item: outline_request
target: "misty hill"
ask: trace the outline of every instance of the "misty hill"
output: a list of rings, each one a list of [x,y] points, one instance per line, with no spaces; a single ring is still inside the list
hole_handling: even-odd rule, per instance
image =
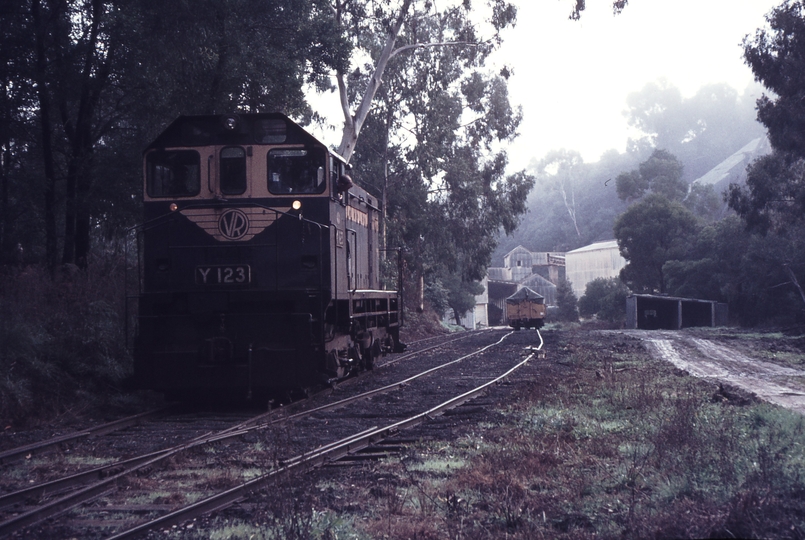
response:
[[[755,160],[771,152],[771,145],[766,135],[754,139],[706,173],[692,182],[695,184],[708,185],[712,186],[716,193],[721,193],[727,189],[730,183],[745,184],[747,166]]]
[[[636,153],[607,152],[597,163],[571,163],[565,169],[574,153],[567,152],[559,157],[560,164],[551,168],[556,174],[548,176],[539,173],[540,164],[532,163],[531,172],[537,174],[537,183],[528,198],[528,212],[524,215],[518,228],[511,236],[502,237],[493,255],[493,265],[500,265],[504,255],[519,244],[532,251],[569,251],[595,242],[613,239],[612,227],[615,219],[628,205],[619,199],[615,187],[615,178],[619,174],[636,168],[642,158]],[[719,199],[730,183],[745,184],[747,165],[771,151],[768,139],[764,136],[754,138],[724,158],[708,171],[692,181],[691,185],[711,186]]]
[[[725,84],[714,84],[703,87],[693,96],[685,98],[677,88],[664,79],[647,85],[627,98],[626,118],[629,124],[640,132],[641,136],[629,140],[627,152],[622,153],[612,150],[606,153],[596,163],[584,163],[577,152],[565,150],[552,151],[540,160],[533,159],[528,171],[537,177],[536,185],[528,197],[528,211],[512,236],[501,238],[493,257],[492,265],[501,264],[503,255],[518,245],[532,251],[569,251],[594,242],[613,239],[612,227],[615,219],[628,206],[618,198],[615,186],[616,176],[635,169],[657,149],[663,149],[674,155],[683,165],[683,180],[689,183],[712,187],[718,200],[730,182],[744,183],[746,164],[770,150],[763,128],[755,119],[755,99],[763,91],[758,87],[749,87],[741,94]]]

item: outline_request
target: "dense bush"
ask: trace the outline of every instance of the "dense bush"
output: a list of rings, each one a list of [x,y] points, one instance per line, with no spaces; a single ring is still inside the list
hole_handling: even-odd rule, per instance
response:
[[[554,313],[548,312],[548,318],[564,322],[577,322],[579,317],[578,306],[578,300],[573,291],[571,282],[562,279],[557,286],[556,299],[558,309]]]
[[[584,295],[579,300],[578,305],[580,316],[589,318],[593,317],[613,323],[622,323],[625,318],[625,301],[629,292],[627,287],[617,278],[597,278],[587,284]]]
[[[124,310],[124,267],[121,257],[93,263],[85,272],[69,264],[60,268],[52,275],[40,267],[6,268],[0,281],[0,398],[0,417],[5,425],[18,425],[70,411],[99,405],[117,393],[121,383],[131,369],[131,361],[126,349],[123,318]]]

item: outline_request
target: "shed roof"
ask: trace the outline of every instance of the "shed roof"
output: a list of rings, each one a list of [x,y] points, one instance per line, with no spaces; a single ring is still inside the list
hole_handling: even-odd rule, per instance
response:
[[[707,185],[716,185],[728,179],[736,180],[745,177],[745,170],[748,163],[760,156],[766,155],[771,152],[770,144],[767,137],[763,136],[752,140],[743,147],[707,172],[707,173],[692,182]]]
[[[613,249],[618,249],[618,245],[616,240],[608,240],[610,241],[597,242],[571,251],[566,253],[566,255],[594,251],[598,250]]]
[[[535,287],[540,288],[547,287],[554,288],[557,286],[549,280],[542,276],[538,274],[532,274],[526,278],[522,282],[522,284],[529,287]]]
[[[714,300],[710,300],[690,298],[678,297],[670,296],[666,295],[644,294],[632,294],[631,297],[641,298],[654,300],[665,301],[673,301],[694,302],[705,303],[718,304],[719,302]]]

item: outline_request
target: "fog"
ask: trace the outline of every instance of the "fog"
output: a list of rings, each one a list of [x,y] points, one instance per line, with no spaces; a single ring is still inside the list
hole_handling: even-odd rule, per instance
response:
[[[513,170],[526,167],[532,158],[540,158],[552,149],[565,148],[579,151],[586,162],[595,161],[608,149],[625,150],[629,138],[640,135],[628,125],[624,114],[627,96],[644,88],[646,84],[662,79],[679,89],[683,97],[691,98],[705,85],[724,82],[740,93],[747,92],[752,103],[760,95],[750,70],[743,62],[741,40],[765,23],[764,15],[780,1],[773,0],[631,0],[621,15],[613,16],[610,1],[590,1],[580,21],[568,21],[571,1],[515,0],[518,7],[518,25],[504,35],[504,44],[495,59],[497,63],[510,65],[515,72],[508,85],[512,102],[523,107],[524,116],[519,139],[508,149]]]

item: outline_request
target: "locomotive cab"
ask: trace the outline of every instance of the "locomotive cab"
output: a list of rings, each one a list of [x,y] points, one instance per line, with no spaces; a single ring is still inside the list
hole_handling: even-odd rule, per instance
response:
[[[398,292],[379,289],[378,210],[374,197],[348,179],[345,161],[283,114],[246,114],[237,116],[193,116],[177,118],[146,150],[144,156],[144,222],[138,229],[139,263],[139,308],[135,350],[135,376],[142,386],[178,395],[215,395],[247,396],[308,386],[316,381],[342,377],[360,367],[370,368],[377,355],[399,348],[400,307]]]

